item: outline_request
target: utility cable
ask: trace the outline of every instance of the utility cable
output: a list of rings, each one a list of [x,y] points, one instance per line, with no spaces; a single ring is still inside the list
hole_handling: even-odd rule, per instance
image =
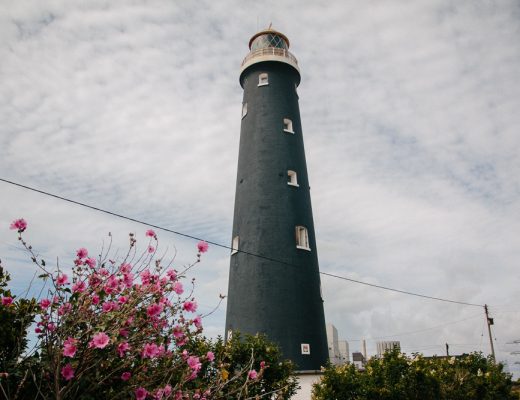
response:
[[[404,336],[411,335],[418,333],[422,333],[427,331],[434,330],[445,327],[445,326],[454,324],[466,321],[481,316],[481,313],[478,313],[463,319],[452,321],[437,325],[431,327],[413,331],[402,332],[378,337],[370,337],[362,339],[348,339],[347,342],[355,342],[365,340],[370,340],[374,341],[379,340],[396,337],[400,337]]]
[[[170,229],[110,211],[84,203],[67,198],[41,190],[18,183],[6,179],[0,178],[2,182],[51,197],[100,212],[123,219],[148,226],[180,236],[199,241],[203,240],[212,245],[230,250],[239,252],[247,255],[282,264],[294,267],[298,266],[284,261],[261,255],[241,250],[233,249],[232,247],[184,233]],[[325,272],[320,271],[320,274],[355,283],[385,290],[418,297],[433,300],[463,305],[479,307],[484,307],[483,305],[431,296],[411,292],[374,284]]]

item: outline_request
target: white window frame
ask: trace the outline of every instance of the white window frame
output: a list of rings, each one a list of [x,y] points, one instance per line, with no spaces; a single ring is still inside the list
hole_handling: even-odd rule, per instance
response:
[[[304,355],[310,355],[310,344],[306,343],[301,343],[301,354]]]
[[[242,118],[243,118],[247,115],[248,109],[247,101],[246,103],[245,101],[242,105]]]
[[[239,237],[238,235],[234,237],[232,243],[232,248],[231,255],[238,253],[239,243]]]
[[[306,251],[311,251],[310,246],[308,233],[308,229],[304,226],[296,226],[295,228],[296,240],[296,247],[299,249],[308,250]]]
[[[294,134],[293,125],[292,120],[288,118],[284,118],[283,121],[284,132]]]
[[[297,179],[297,174],[296,172],[292,170],[288,170],[287,172],[288,180],[287,184],[291,186],[299,187],[299,185]]]
[[[260,73],[259,76],[258,81],[258,85],[256,86],[265,86],[269,85],[268,76],[268,74],[266,73]]]

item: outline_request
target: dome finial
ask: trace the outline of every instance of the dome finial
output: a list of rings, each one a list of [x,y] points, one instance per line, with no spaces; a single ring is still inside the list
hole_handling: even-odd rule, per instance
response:
[[[268,29],[271,30],[272,28],[272,22],[270,22]]]

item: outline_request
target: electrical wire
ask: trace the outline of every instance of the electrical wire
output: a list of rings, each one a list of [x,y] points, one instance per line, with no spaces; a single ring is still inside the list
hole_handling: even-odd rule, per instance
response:
[[[370,337],[362,339],[349,339],[346,341],[352,342],[366,340],[378,340],[390,338],[395,337],[400,337],[424,332],[441,328],[445,326],[462,322],[479,317],[481,317],[482,313],[478,313],[463,319],[448,322],[431,327],[413,331],[402,332],[394,334],[377,337]]]
[[[258,258],[294,267],[298,266],[284,261],[261,255],[241,250],[233,249],[232,247],[191,235],[170,229],[110,211],[101,208],[77,201],[18,183],[0,177],[2,182],[51,197],[67,202],[87,208],[113,216],[130,221],[141,224],[187,238],[200,241],[204,241],[215,246],[235,251]],[[461,301],[454,300],[431,296],[374,284],[321,271],[320,274],[331,277],[367,286],[394,292],[422,298],[462,305],[480,307],[484,307],[483,305]]]

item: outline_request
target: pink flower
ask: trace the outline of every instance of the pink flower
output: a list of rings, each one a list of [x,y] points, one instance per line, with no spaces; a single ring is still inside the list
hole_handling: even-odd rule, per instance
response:
[[[214,361],[215,357],[213,352],[209,351],[206,356],[207,360],[211,362]]]
[[[2,305],[7,307],[11,305],[13,301],[12,297],[2,297],[2,301],[1,299]]]
[[[95,305],[99,304],[100,299],[98,295],[96,294],[95,294],[91,296],[91,300],[93,305]]]
[[[152,276],[152,275],[148,269],[145,270],[139,274],[141,281],[143,285],[147,285],[150,283]]]
[[[142,387],[140,387],[135,390],[135,392],[136,400],[144,400],[146,397],[148,393],[147,390]]]
[[[27,225],[27,222],[22,218],[20,219],[15,220],[11,223],[10,228],[12,230],[19,230],[17,231],[22,232],[26,229]]]
[[[61,369],[61,374],[64,379],[68,381],[69,380],[71,380],[74,376],[74,370],[71,365],[72,364],[68,363]]]
[[[83,293],[86,288],[86,286],[85,282],[81,281],[80,282],[76,282],[72,287],[72,291],[74,292]]]
[[[198,250],[200,253],[204,253],[207,252],[209,246],[207,242],[203,241],[200,241],[197,245]]]
[[[169,396],[172,392],[172,389],[171,385],[167,384],[164,388],[163,391],[165,396]]]
[[[256,370],[250,370],[248,374],[249,379],[253,380],[257,378],[257,374]]]
[[[120,272],[124,274],[129,273],[131,271],[132,267],[131,265],[127,263],[122,263],[120,267]]]
[[[260,368],[263,369],[267,366],[266,365],[265,361],[261,361],[260,364]]]
[[[43,309],[47,309],[51,304],[51,300],[50,300],[46,298],[40,301],[40,307]]]
[[[123,372],[121,376],[121,379],[124,381],[128,381],[130,379],[131,375],[131,373],[129,372]]]
[[[74,357],[75,354],[77,350],[76,344],[77,340],[71,337],[67,337],[69,338],[64,342],[63,353],[63,355],[67,357]]]
[[[171,281],[173,281],[177,278],[177,274],[175,270],[171,269],[169,269],[166,273],[166,274]]]
[[[147,343],[146,345],[145,343],[142,353],[142,358],[153,358],[160,354],[160,350],[158,346],[154,343]]]
[[[187,361],[188,366],[192,369],[192,371],[196,372],[200,370],[202,365],[200,362],[199,357],[193,356],[189,356],[188,360]]]
[[[173,329],[173,334],[175,338],[181,338],[185,335],[184,334],[182,327],[178,325],[176,325]]]
[[[87,258],[84,262],[86,266],[87,264],[91,269],[95,268],[96,264],[96,260],[94,258],[90,257],[91,258]]]
[[[156,250],[155,249],[154,247],[150,245],[149,247],[148,245],[148,253],[152,253]]]
[[[107,312],[114,311],[118,310],[119,308],[118,304],[116,302],[108,301],[102,305],[102,308],[103,312]]]
[[[99,332],[93,336],[93,338],[89,343],[89,347],[94,347],[102,349],[106,347],[109,344],[110,340],[109,336],[105,333],[103,332]]]
[[[196,316],[193,320],[194,325],[198,328],[202,328],[202,325],[201,316]]]
[[[72,309],[72,307],[71,303],[67,302],[68,303],[65,303],[61,306],[58,309],[58,315],[61,316],[70,313]]]
[[[51,332],[55,331],[56,329],[56,328],[55,324],[51,322],[52,323],[48,323],[47,325],[47,329]]]
[[[148,229],[145,234],[148,237],[152,237],[152,238],[156,236],[156,234],[152,229]]]
[[[132,273],[128,272],[123,275],[123,281],[124,285],[128,288],[132,287],[133,283],[134,276]]]
[[[77,257],[80,259],[86,258],[88,256],[88,252],[87,249],[83,248],[81,248],[77,250]]]
[[[130,350],[130,346],[127,342],[123,342],[119,344],[117,349],[120,357],[124,357],[125,353],[129,350]]]
[[[129,299],[125,296],[120,296],[118,299],[118,303],[123,304],[125,304],[128,300]]]
[[[61,286],[67,284],[68,282],[68,276],[65,274],[59,274],[56,280],[56,284],[57,286]]]
[[[150,317],[154,317],[160,314],[163,310],[163,306],[159,304],[153,304],[147,307],[147,315]]]
[[[183,286],[181,282],[175,282],[175,284],[173,286],[173,290],[179,295],[183,293],[184,291]]]
[[[194,301],[185,301],[183,305],[184,310],[188,311],[189,312],[195,312],[197,309],[197,303]]]

